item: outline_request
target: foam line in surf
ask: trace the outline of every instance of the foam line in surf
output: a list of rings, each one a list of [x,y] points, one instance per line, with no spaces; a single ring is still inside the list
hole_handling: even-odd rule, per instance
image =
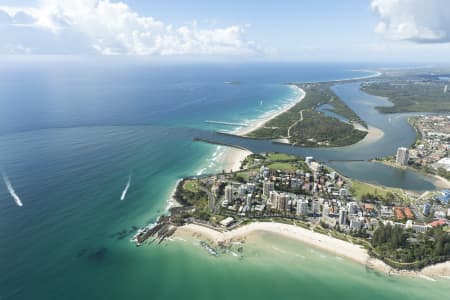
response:
[[[131,176],[129,176],[127,183],[123,191],[122,192],[120,199],[122,201],[124,200],[127,194],[129,188],[131,184]]]
[[[24,206],[20,198],[15,191],[8,177],[4,172],[2,175],[5,186],[6,186],[9,193],[12,197],[17,205],[20,207]]]

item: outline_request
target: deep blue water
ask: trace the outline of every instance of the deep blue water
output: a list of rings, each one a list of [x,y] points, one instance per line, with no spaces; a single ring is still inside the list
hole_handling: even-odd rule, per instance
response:
[[[142,226],[164,211],[172,189],[179,178],[193,174],[206,165],[212,171],[221,169],[221,165],[213,161],[211,155],[218,147],[193,141],[194,137],[208,134],[218,129],[231,129],[225,126],[205,124],[205,119],[232,122],[244,122],[287,103],[297,96],[295,91],[286,86],[285,82],[318,81],[362,76],[368,73],[351,71],[364,66],[351,65],[289,64],[257,65],[162,65],[146,63],[112,64],[87,60],[68,63],[55,62],[39,63],[3,63],[0,68],[0,169],[8,177],[25,206],[17,207],[4,184],[0,187],[0,299],[70,299],[125,296],[104,292],[108,285],[119,283],[118,272],[127,272],[129,278],[137,279],[147,268],[139,269],[142,257],[136,260],[132,269],[128,269],[129,255],[134,255],[128,241],[129,235],[120,240],[120,231],[132,231],[131,226]],[[125,200],[120,202],[120,197],[129,177],[131,184]],[[411,182],[426,184],[415,176]],[[139,286],[133,289],[133,295],[139,296]],[[239,81],[241,84],[225,84],[226,81]],[[146,258],[155,263],[159,254],[151,258]],[[152,285],[157,288],[157,280]]]

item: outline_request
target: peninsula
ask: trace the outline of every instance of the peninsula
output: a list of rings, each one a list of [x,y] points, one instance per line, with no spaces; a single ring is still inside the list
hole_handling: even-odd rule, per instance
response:
[[[317,147],[328,147],[343,146],[353,144],[363,139],[367,134],[367,124],[331,90],[332,82],[326,82],[323,83],[292,84],[303,92],[304,96],[293,106],[272,118],[260,126],[251,131],[244,134],[245,137],[260,139],[269,139],[298,146]]]
[[[424,69],[396,70],[384,70],[369,78],[360,78],[336,81],[309,83],[289,83],[300,90],[304,94],[298,101],[286,109],[238,134],[250,138],[270,140],[302,147],[332,147],[345,146],[357,143],[365,138],[380,135],[379,130],[370,126],[337,96],[332,87],[338,84],[356,82],[360,84],[361,90],[369,94],[386,98],[394,104],[390,106],[381,106],[375,108],[382,113],[433,112],[445,113],[450,111],[450,99],[448,70]]]

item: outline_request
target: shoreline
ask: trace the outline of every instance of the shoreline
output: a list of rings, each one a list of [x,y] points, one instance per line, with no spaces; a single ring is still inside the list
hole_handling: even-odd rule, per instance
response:
[[[244,136],[262,126],[269,121],[287,111],[299,103],[305,98],[306,92],[298,86],[292,84],[288,87],[295,89],[299,94],[295,99],[295,100],[283,106],[281,109],[268,112],[250,122],[248,126],[234,130],[230,133],[240,136]],[[224,170],[229,171],[238,171],[243,161],[248,155],[252,154],[252,152],[248,150],[239,149],[231,147],[225,147],[224,151],[216,158]]]
[[[304,244],[353,261],[359,264],[379,272],[390,275],[397,275],[413,277],[423,277],[431,279],[450,276],[450,261],[426,267],[420,271],[396,270],[386,264],[381,260],[371,257],[366,249],[359,245],[354,244],[297,226],[288,224],[272,222],[253,222],[229,231],[222,232],[196,224],[190,224],[179,227],[174,235],[181,238],[190,238],[194,235],[199,239],[205,239],[216,245],[221,242],[236,240],[241,240],[256,234],[270,233],[278,235]]]
[[[250,122],[250,124],[246,127],[241,128],[231,132],[233,134],[240,136],[244,136],[253,131],[259,128],[271,120],[277,117],[283,113],[287,111],[302,101],[306,95],[306,92],[301,88],[293,84],[289,84],[288,86],[294,89],[299,93],[298,97],[293,101],[285,105],[278,110],[271,111],[262,115],[262,116]]]
[[[437,189],[446,189],[450,188],[450,181],[438,175],[434,174],[429,174],[408,166],[402,166],[388,161],[372,159],[371,162],[383,164],[391,167],[414,172],[418,173],[430,178],[430,179]]]
[[[358,129],[355,125],[355,129],[368,132],[367,133],[367,135],[361,140],[355,144],[354,145],[358,144],[359,143],[373,143],[377,141],[382,138],[383,138],[384,134],[384,131],[376,127],[372,126],[369,123],[368,125],[368,129],[363,128],[365,127],[359,126],[358,125]]]
[[[227,147],[224,151],[219,157],[218,159],[226,172],[232,172],[240,170],[241,165],[242,163],[248,155],[254,153],[248,150],[245,150],[232,147]]]

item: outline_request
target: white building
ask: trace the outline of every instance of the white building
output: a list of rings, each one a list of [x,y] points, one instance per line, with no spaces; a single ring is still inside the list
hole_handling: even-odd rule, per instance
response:
[[[255,184],[253,183],[247,183],[247,189],[248,193],[252,193],[253,194],[255,190]]]
[[[396,159],[396,163],[402,165],[406,165],[408,164],[409,156],[409,152],[408,148],[404,147],[399,147],[397,150]]]
[[[329,213],[330,209],[328,204],[324,204],[323,207],[322,216],[327,216],[325,217],[329,216]]]
[[[336,180],[337,175],[338,174],[334,171],[332,171],[329,175],[330,178],[334,180],[335,178]]]
[[[305,158],[305,163],[308,165],[310,165],[314,158],[312,156],[308,156],[306,157]]]
[[[312,161],[314,162],[309,163],[311,164],[309,165],[312,171],[317,172],[321,170],[322,169],[322,165],[320,163],[316,162]]]
[[[297,199],[297,209],[296,211],[297,215],[302,215],[304,216],[308,214],[308,201],[303,199],[299,199],[298,201]]]
[[[348,195],[348,193],[347,189],[343,188],[342,187],[339,191],[339,196],[343,197]]]
[[[282,194],[278,194],[277,198],[276,207],[278,210],[286,210],[288,206],[289,197],[288,196],[286,193],[280,193]]]
[[[414,225],[416,224],[412,225],[412,228],[414,232],[419,233],[423,233],[427,231],[430,227],[426,225]]]
[[[439,161],[433,164],[433,167],[438,168],[443,168],[447,171],[450,172],[450,158],[448,157],[446,157],[439,160]]]
[[[269,194],[269,202],[272,208],[276,208],[277,206],[278,197],[279,193],[276,191],[271,191]]]
[[[270,196],[270,192],[274,191],[274,182],[268,181],[264,181],[263,184],[263,196],[267,198],[268,197]]]
[[[320,211],[320,205],[318,201],[313,201],[312,204],[312,208],[311,210],[313,214],[318,214]]]
[[[356,219],[351,219],[350,222],[350,228],[358,230],[362,227],[363,223]]]
[[[228,217],[226,218],[219,223],[224,227],[227,227],[233,223],[234,221],[234,219],[232,217]]]
[[[241,199],[245,199],[243,198],[245,197],[247,193],[247,189],[246,185],[242,184],[241,184],[238,189],[238,194]]]
[[[225,202],[226,200],[227,204],[229,204],[233,203],[233,189],[231,185],[227,185],[225,188]]]
[[[260,171],[260,175],[264,178],[268,178],[270,174],[270,169],[267,167],[261,166]]]
[[[251,208],[252,202],[252,194],[250,193],[248,194],[247,195],[246,204],[249,209]]]

